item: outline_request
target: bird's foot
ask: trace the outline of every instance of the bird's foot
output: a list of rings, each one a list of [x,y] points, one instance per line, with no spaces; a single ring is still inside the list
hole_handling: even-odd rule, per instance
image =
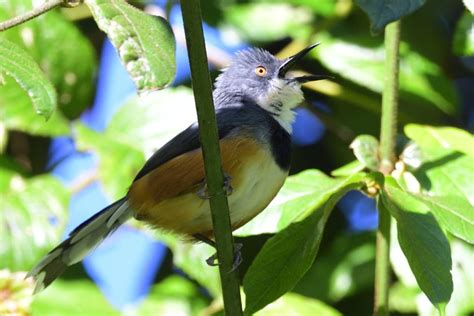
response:
[[[196,193],[200,199],[210,199],[211,196],[208,193],[207,186],[207,182],[204,180],[201,184],[201,185],[199,189]],[[231,184],[232,177],[224,172],[224,191],[227,196],[231,195],[233,191]]]
[[[242,256],[241,251],[243,244],[239,243],[235,243],[234,246],[234,258],[231,270],[228,272],[230,273],[234,271],[239,267],[243,260]],[[216,253],[207,259],[206,258],[206,263],[210,266],[218,266],[219,264],[217,261],[217,253]]]

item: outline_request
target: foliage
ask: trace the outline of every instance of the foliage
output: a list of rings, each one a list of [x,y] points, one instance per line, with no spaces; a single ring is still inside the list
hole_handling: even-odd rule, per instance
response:
[[[391,264],[396,276],[390,289],[390,310],[402,313],[429,313],[465,314],[474,312],[472,261],[474,234],[474,136],[458,127],[438,127],[449,122],[460,122],[461,98],[457,95],[453,73],[473,71],[463,64],[446,61],[474,54],[472,1],[465,0],[466,9],[458,3],[456,18],[450,5],[419,0],[401,1],[356,0],[353,5],[348,1],[203,1],[205,21],[233,35],[286,56],[313,42],[321,40],[322,44],[302,65],[305,71],[334,73],[338,80],[307,85],[308,99],[321,99],[330,110],[328,114],[310,104],[305,106],[324,120],[328,130],[316,153],[306,152],[294,170],[307,169],[289,177],[278,195],[264,212],[234,233],[245,243],[242,280],[246,315],[310,314],[329,315],[363,312],[345,307],[351,299],[363,297],[364,306],[369,306],[375,251],[372,235],[350,235],[332,227],[337,202],[351,190],[358,190],[377,200],[394,218],[392,226]],[[0,293],[18,292],[21,309],[29,310],[24,300],[26,283],[16,288],[17,271],[26,271],[47,251],[60,241],[65,224],[68,199],[78,188],[55,179],[43,160],[47,153],[45,139],[62,135],[74,140],[78,150],[95,155],[94,176],[112,199],[122,196],[147,157],[195,119],[190,88],[180,87],[151,92],[166,87],[172,82],[176,71],[175,56],[177,33],[164,18],[155,18],[121,0],[85,0],[86,19],[79,22],[70,19],[61,11],[52,11],[0,34],[0,145],[0,189],[1,195],[0,226],[0,262],[0,277]],[[221,292],[218,271],[206,266],[204,261],[213,251],[209,246],[186,244],[177,236],[160,232],[152,234],[171,248],[174,264],[193,280],[171,275],[153,286],[150,293],[135,311],[141,315],[182,311],[185,315],[214,310]],[[400,98],[399,119],[404,135],[396,154],[395,169],[389,174],[380,174],[379,142],[375,136],[379,132],[380,96],[384,89],[385,60],[382,36],[370,36],[366,12],[372,33],[380,33],[388,23],[402,18],[407,27],[432,23],[433,12],[446,14],[452,21],[452,42],[445,42],[449,36],[427,36],[421,28],[411,28],[412,34],[403,34],[400,49]],[[93,44],[105,36],[110,39],[140,95],[129,99],[112,115],[105,130],[97,131],[76,120],[92,101],[96,61]],[[92,315],[118,314],[105,300],[91,282],[74,276],[74,280],[61,279],[33,301],[32,315],[60,315],[82,312]],[[0,21],[32,9],[33,0],[0,2]],[[253,238],[265,242],[260,249],[253,249]],[[209,297],[217,299],[209,306]],[[253,250],[247,257],[246,247]]]

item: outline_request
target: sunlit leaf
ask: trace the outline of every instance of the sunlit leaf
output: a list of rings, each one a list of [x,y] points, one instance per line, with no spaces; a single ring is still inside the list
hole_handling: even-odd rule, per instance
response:
[[[272,303],[268,305],[262,310],[254,314],[258,316],[291,315],[296,316],[319,315],[317,316],[333,316],[342,315],[340,312],[318,300],[313,299],[293,293],[287,293]]]
[[[107,35],[116,49],[124,66],[134,82],[139,92],[161,89],[172,82],[176,72],[175,57],[175,41],[173,33],[167,21],[161,17],[151,16],[137,9],[123,0],[86,0],[85,2],[90,9],[98,25]]]
[[[379,144],[378,139],[371,135],[358,135],[353,141],[350,145],[350,147],[353,151],[357,159],[366,167],[372,170],[378,170],[380,162],[379,161]]]
[[[251,315],[276,299],[293,288],[311,266],[317,254],[324,230],[326,222],[334,206],[337,202],[348,190],[341,188],[340,190],[331,195],[329,199],[310,215],[301,221],[293,223],[267,241],[251,265],[244,278],[243,286],[246,296],[245,315]]]
[[[435,106],[445,113],[452,115],[457,112],[457,104],[456,95],[452,81],[445,76],[439,66],[416,52],[409,49],[407,45],[402,42],[400,53],[400,89],[401,99],[413,102],[427,102]],[[370,48],[324,36],[319,36],[323,44],[311,53],[319,56],[320,62],[332,71],[349,80],[378,93],[382,92],[385,72],[383,47]]]
[[[41,316],[45,315],[52,316],[77,315],[100,316],[118,316],[121,314],[113,308],[107,301],[96,285],[88,280],[65,280],[58,279],[46,290],[35,296],[32,307],[32,316]]]
[[[95,52],[91,43],[79,30],[74,24],[58,12],[51,11],[46,14],[1,33],[7,38],[20,46],[31,55],[55,87],[58,95],[58,109],[69,118],[77,117],[92,101],[93,87],[96,64]],[[0,19],[2,20],[16,16],[36,6],[37,2],[30,0],[18,0],[14,1],[0,1]]]
[[[254,41],[269,41],[281,39],[289,36],[294,37],[300,37],[308,35],[311,31],[310,27],[313,17],[308,10],[302,7],[293,7],[286,3],[250,3],[234,5],[229,7],[224,12],[226,20],[237,29],[244,38]]]
[[[295,221],[299,221],[308,216],[311,212],[325,203],[334,195],[338,194],[342,191],[346,192],[351,189],[356,189],[361,186],[360,182],[365,174],[355,174],[345,178],[332,178],[326,175],[319,170],[309,169],[298,174],[288,177],[283,187],[268,207],[253,220],[239,229],[234,234],[237,236],[245,236],[268,233],[274,233],[282,230]]]
[[[465,199],[469,204],[474,205],[474,183],[472,180],[474,176],[474,157],[472,149],[474,146],[474,141],[472,135],[462,130],[451,128],[437,128],[429,126],[415,125],[407,125],[404,132],[420,146],[424,159],[423,165],[418,169],[414,173],[425,191],[431,195],[442,196],[456,196],[461,199]]]
[[[463,2],[466,7],[470,12],[472,14],[474,14],[474,0],[463,0]]]
[[[27,179],[16,175],[10,178],[8,190],[2,192],[2,206],[0,210],[0,241],[0,268],[8,268],[14,271],[27,270],[43,255],[59,242],[65,223],[65,214],[69,197],[69,193],[58,180],[49,175],[39,176]]]
[[[419,286],[438,310],[444,311],[453,291],[453,284],[451,272],[452,265],[450,247],[447,239],[434,217],[429,211],[429,208],[419,200],[411,196],[399,188],[394,179],[390,177],[386,179],[385,188],[381,197],[383,205],[388,209],[397,222],[398,236],[398,240]]]
[[[37,114],[49,118],[55,109],[57,98],[55,89],[32,58],[22,49],[10,41],[0,38],[0,75],[7,75],[12,77],[27,94],[31,100]],[[6,88],[2,86],[0,91]]]
[[[359,160],[355,160],[351,162],[336,169],[331,172],[331,175],[335,177],[340,177],[349,176],[355,173],[361,172],[365,167]]]
[[[357,0],[355,1],[368,16],[371,22],[371,29],[372,33],[379,33],[389,23],[412,13],[424,4],[426,0]]]
[[[462,56],[469,56],[474,55],[474,13],[465,12],[461,17],[457,23],[453,41],[453,51],[455,55]]]

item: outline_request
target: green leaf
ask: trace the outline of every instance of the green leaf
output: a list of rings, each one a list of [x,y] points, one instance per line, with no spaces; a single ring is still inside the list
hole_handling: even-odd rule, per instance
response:
[[[474,183],[472,180],[474,176],[474,154],[472,148],[474,148],[474,141],[472,135],[464,131],[453,128],[437,128],[428,126],[416,125],[406,125],[405,132],[409,138],[413,139],[421,148],[424,159],[423,165],[418,169],[414,173],[422,186],[430,195],[443,196],[456,196],[467,201],[474,206]]]
[[[452,115],[457,112],[457,97],[452,81],[444,74],[440,66],[414,51],[409,49],[408,44],[402,42],[400,50],[400,85],[401,111],[416,111],[403,106],[404,100],[422,105],[426,103],[434,105],[446,114]],[[373,48],[365,47],[357,44],[336,39],[328,35],[319,37],[323,44],[310,54],[317,55],[320,62],[326,67],[346,79],[378,93],[382,92],[384,79],[384,48],[380,46]]]
[[[59,111],[54,111],[48,121],[31,111],[31,101],[28,96],[11,77],[5,77],[6,84],[4,86],[0,86],[0,117],[3,123],[8,130],[16,130],[26,132],[34,135],[47,136],[57,136],[69,134],[69,129],[68,122]]]
[[[86,0],[85,2],[90,9],[100,29],[105,32],[116,49],[124,66],[134,82],[139,92],[149,91],[161,89],[172,82],[176,72],[175,57],[175,41],[173,33],[167,21],[161,17],[151,16],[135,8],[123,0]]]
[[[356,0],[356,2],[361,9],[368,15],[371,23],[371,32],[376,34],[383,30],[388,23],[395,21],[413,12],[423,5],[427,1],[425,0]]]
[[[387,177],[384,190],[381,196],[383,205],[388,209],[397,222],[398,236],[398,240],[403,251],[414,274],[418,284],[422,290],[427,296],[435,307],[442,313],[450,299],[453,289],[453,283],[450,270],[452,266],[450,247],[446,237],[432,214],[428,212],[429,208],[419,200],[400,189],[393,178]]]
[[[355,174],[346,178],[333,178],[329,177],[319,170],[309,169],[295,175],[288,177],[285,183],[280,191],[267,208],[254,219],[235,232],[234,235],[239,236],[245,236],[278,232],[288,227],[291,223],[303,220],[316,209],[328,201],[333,195],[337,195],[342,191],[346,192],[351,189],[356,189],[360,187],[364,174]]]
[[[121,314],[113,308],[107,301],[103,295],[94,283],[88,280],[64,280],[58,279],[46,290],[35,296],[32,307],[32,316],[40,316],[44,315],[53,316],[76,315],[101,316],[118,316]]]
[[[319,315],[317,316],[333,316],[342,315],[340,312],[318,300],[313,299],[293,293],[287,293],[272,303],[268,305],[262,310],[254,314],[258,316],[291,315],[296,316]]]
[[[278,40],[287,37],[301,38],[309,35],[311,31],[311,25],[313,18],[312,14],[305,8],[292,6],[286,3],[250,3],[248,4],[241,4],[230,6],[224,11],[225,18],[231,25],[237,29],[241,36],[250,41],[259,41],[266,42],[274,40]]]
[[[251,265],[244,278],[243,285],[246,296],[246,305],[244,315],[251,315],[293,288],[308,270],[312,265],[318,251],[326,222],[334,206],[337,202],[348,190],[341,189],[340,191],[334,193],[329,199],[310,215],[300,222],[293,223],[267,241]]]
[[[0,76],[4,74],[12,77],[29,96],[37,114],[43,116],[47,119],[50,117],[56,107],[56,102],[57,96],[54,88],[33,59],[26,52],[16,45],[11,42],[0,37]]]
[[[363,165],[369,169],[374,170],[378,170],[380,162],[379,159],[379,144],[378,139],[371,135],[359,135],[354,139],[350,145],[350,147],[353,151],[356,157]]]
[[[458,21],[456,27],[454,35],[453,44],[453,51],[455,55],[462,56],[469,56],[474,55],[474,13],[465,12]]]
[[[91,103],[94,90],[94,84],[96,65],[95,51],[91,43],[73,22],[67,20],[60,12],[51,11],[46,14],[1,33],[8,39],[21,47],[31,55],[49,79],[56,89],[58,97],[58,109],[69,118],[75,118]],[[33,8],[33,0],[19,0],[15,1],[0,1],[0,19],[5,20]],[[58,43],[67,43],[67,45],[58,45]]]
[[[69,193],[59,181],[51,176],[45,175],[26,179],[17,174],[10,178],[8,189],[2,192],[2,207],[0,211],[0,238],[2,242],[0,249],[0,269],[8,268],[14,271],[21,270],[27,270],[43,255],[59,242],[65,224]]]
[[[351,175],[362,171],[365,167],[359,160],[355,160],[351,162],[332,171],[331,175],[335,177],[346,177]]]

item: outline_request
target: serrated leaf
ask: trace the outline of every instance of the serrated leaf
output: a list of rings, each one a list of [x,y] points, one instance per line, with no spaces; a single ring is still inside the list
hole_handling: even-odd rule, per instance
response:
[[[44,116],[47,120],[51,115],[56,107],[57,96],[54,88],[47,78],[33,59],[23,49],[11,42],[0,37],[0,74],[11,76],[28,95],[32,103],[37,114]]]
[[[371,135],[359,135],[354,139],[350,145],[350,147],[353,151],[356,157],[363,165],[369,169],[374,170],[378,170],[380,162],[379,159],[379,144],[378,139]]]
[[[429,211],[429,207],[419,200],[400,189],[393,178],[387,177],[381,199],[384,207],[388,209],[397,222],[398,240],[419,286],[438,310],[443,313],[450,299],[453,289],[453,284],[451,272],[452,264],[450,247],[447,239],[434,217]]]
[[[474,13],[465,12],[458,21],[456,27],[454,35],[453,44],[453,51],[455,55],[462,56],[469,56],[474,55]]]
[[[356,0],[356,2],[361,9],[368,15],[371,22],[371,32],[376,34],[383,30],[388,23],[395,21],[413,12],[423,5],[427,0]]]
[[[326,222],[334,206],[337,202],[348,190],[340,190],[332,195],[329,199],[310,215],[300,222],[293,223],[267,241],[251,265],[244,278],[243,285],[246,296],[246,301],[244,315],[251,315],[275,300],[279,297],[293,288],[311,266],[317,254],[322,237]]]
[[[175,39],[170,26],[166,20],[161,17],[151,16],[135,8],[123,0],[86,0],[85,2],[90,9],[100,29],[105,32],[116,49],[124,66],[134,82],[139,92],[150,91],[161,89],[172,82],[176,72],[175,57]]]
[[[43,255],[59,242],[65,223],[69,193],[59,181],[51,176],[45,175],[27,179],[15,174],[10,180],[8,190],[2,193],[2,207],[0,211],[0,224],[4,229],[0,229],[0,238],[2,242],[0,246],[0,268],[8,268],[13,271],[22,270],[29,270],[34,263]]]
[[[472,149],[474,146],[474,141],[472,135],[464,131],[453,128],[437,128],[429,126],[415,125],[407,125],[404,132],[419,145],[422,151],[424,159],[423,165],[414,172],[422,187],[432,195],[441,196],[456,196],[465,200],[472,205],[474,205],[474,183],[472,180],[474,177],[474,154]]]
[[[408,49],[408,45],[402,42],[400,52],[400,91],[401,105],[403,110],[403,99],[417,104],[422,103],[432,104],[446,114],[452,115],[457,112],[457,96],[452,81],[445,75],[440,67],[415,51]],[[382,92],[385,72],[384,53],[384,47],[367,47],[333,38],[328,36],[320,39],[324,44],[319,46],[312,54],[317,55],[320,62],[326,67],[340,76],[357,84],[378,93]],[[406,111],[414,111],[407,108]]]
[[[62,14],[53,10],[37,18],[21,24],[2,33],[7,39],[22,47],[35,60],[56,89],[58,97],[58,109],[69,118],[75,118],[91,103],[94,90],[94,78],[96,66],[95,52],[91,43],[72,22],[67,20]],[[33,0],[0,1],[0,19],[5,20],[13,17],[34,7]],[[68,45],[58,45],[58,43],[68,43]]]
[[[245,236],[269,233],[275,233],[284,229],[294,222],[303,220],[306,217],[314,210],[319,207],[334,195],[341,191],[347,191],[351,189],[356,189],[360,187],[364,174],[354,174],[346,178],[333,178],[329,177],[319,170],[309,169],[295,175],[288,177],[285,183],[280,191],[267,208],[254,219],[235,232],[234,235],[243,237]]]

